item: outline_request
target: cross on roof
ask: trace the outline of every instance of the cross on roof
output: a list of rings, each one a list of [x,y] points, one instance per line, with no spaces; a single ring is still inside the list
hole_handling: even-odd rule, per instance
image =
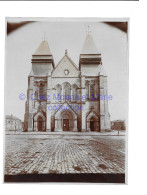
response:
[[[67,56],[67,50],[66,48],[65,53]]]

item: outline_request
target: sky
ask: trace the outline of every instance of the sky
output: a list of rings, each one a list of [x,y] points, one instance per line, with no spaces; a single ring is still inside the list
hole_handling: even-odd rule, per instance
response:
[[[25,100],[20,100],[18,96],[22,93],[26,95],[27,91],[28,83],[28,76],[31,70],[31,57],[38,47],[41,42],[44,38],[48,41],[50,49],[54,59],[55,65],[56,65],[64,55],[67,48],[68,54],[78,67],[79,61],[79,56],[83,46],[84,41],[86,36],[87,27],[89,24],[91,33],[98,50],[102,55],[102,60],[105,71],[107,73],[108,91],[108,95],[112,95],[114,97],[108,103],[108,107],[111,118],[111,120],[115,120],[119,119],[126,120],[128,112],[128,39],[126,33],[118,29],[107,24],[103,23],[98,19],[89,20],[83,19],[76,20],[72,19],[67,20],[59,19],[54,19],[47,21],[40,21],[27,24],[9,34],[6,38],[5,65],[5,114],[12,114],[16,116],[22,120],[24,120],[25,108]]]

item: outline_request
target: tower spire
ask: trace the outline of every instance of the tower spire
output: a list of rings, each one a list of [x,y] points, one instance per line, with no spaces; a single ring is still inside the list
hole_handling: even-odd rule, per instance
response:
[[[80,70],[81,70],[81,66],[84,64],[88,66],[89,65],[93,64],[97,65],[101,64],[101,55],[99,51],[98,53],[98,51],[92,36],[90,33],[91,33],[91,31],[89,25],[87,29],[86,33],[87,31],[86,37],[84,42],[82,51],[81,51],[79,63]]]
[[[40,44],[36,51],[34,55],[51,55],[50,49],[47,41],[45,40],[43,40]]]
[[[98,54],[99,53],[96,46],[91,34],[90,35],[91,32],[88,26],[87,32],[86,30],[87,34],[84,42],[83,48],[81,54]]]

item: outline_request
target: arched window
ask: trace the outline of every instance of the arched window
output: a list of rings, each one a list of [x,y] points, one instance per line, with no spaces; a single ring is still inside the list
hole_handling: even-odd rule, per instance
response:
[[[72,85],[72,100],[75,101],[76,101],[78,97],[76,96],[78,96],[77,93],[77,85],[73,84],[75,85]]]
[[[61,99],[62,92],[61,94],[62,90],[62,89],[61,85],[58,84],[56,87],[56,95],[59,100]]]
[[[43,96],[44,94],[44,88],[43,84],[40,84],[39,91],[39,95]]]
[[[94,100],[94,94],[95,96],[94,91],[94,85],[90,85],[90,99],[93,100]]]
[[[37,98],[38,92],[36,89],[35,94],[35,98]]]
[[[89,99],[89,84],[86,84],[85,89],[86,87],[86,99]]]
[[[43,95],[43,86],[44,85],[40,84],[39,89],[39,95]]]
[[[64,85],[63,89],[64,91],[64,95],[63,93],[65,99],[68,100],[72,99],[71,98],[71,88],[69,83],[64,83],[63,87]]]

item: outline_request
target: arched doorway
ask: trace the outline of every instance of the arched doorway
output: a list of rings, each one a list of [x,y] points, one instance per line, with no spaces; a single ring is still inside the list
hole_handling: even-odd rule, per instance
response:
[[[39,131],[43,131],[43,120],[41,116],[39,116],[37,120],[38,130]]]
[[[94,113],[94,112],[90,112],[87,116],[86,121],[86,130],[88,131],[90,131],[95,132],[93,131],[98,132],[100,131],[99,117]]]
[[[55,113],[54,118],[54,123],[55,125],[54,124],[54,128],[55,126],[54,131],[77,131],[77,116],[76,114],[72,109],[69,104],[66,103],[61,106],[59,110]]]
[[[33,130],[36,131],[46,131],[46,114],[40,109],[42,108],[38,108],[38,112],[34,114],[33,123]]]
[[[94,117],[91,117],[90,122],[90,129],[91,131],[95,131],[95,121]]]
[[[72,113],[69,111],[65,111],[61,113],[62,126],[62,130],[65,131],[71,131],[73,129],[74,125],[74,119]]]
[[[69,131],[69,119],[63,119],[63,128],[62,126],[63,130],[64,131]]]
[[[64,99],[68,101],[71,99],[71,87],[70,83],[66,82],[64,83],[63,84],[63,91]]]

